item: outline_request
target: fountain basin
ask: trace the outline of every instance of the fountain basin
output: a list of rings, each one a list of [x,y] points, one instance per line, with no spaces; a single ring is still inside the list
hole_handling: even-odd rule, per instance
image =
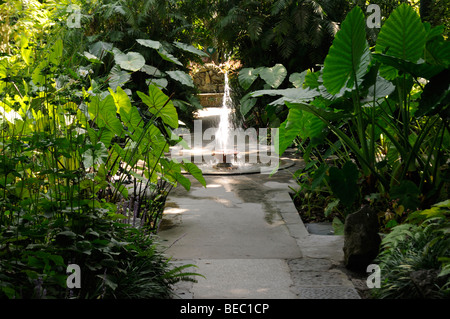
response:
[[[257,150],[236,151],[230,150],[224,152],[220,150],[217,151],[206,148],[180,149],[172,152],[172,158],[174,157],[180,162],[184,160],[194,163],[202,170],[203,175],[229,175],[270,173],[274,171],[288,168],[296,164],[288,158],[280,158],[276,155],[269,155],[261,153]],[[183,171],[181,173],[187,173]]]

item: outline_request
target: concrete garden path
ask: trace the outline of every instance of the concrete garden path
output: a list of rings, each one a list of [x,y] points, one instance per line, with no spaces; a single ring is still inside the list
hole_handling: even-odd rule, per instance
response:
[[[319,235],[309,234],[301,220],[289,195],[289,185],[296,187],[291,175],[297,168],[293,167],[279,172],[273,176],[259,174],[223,176],[213,175],[205,176],[207,187],[203,187],[192,179],[193,183],[189,193],[180,187],[173,191],[168,198],[159,234],[162,245],[166,247],[165,255],[172,257],[175,264],[194,264],[198,267],[192,270],[206,277],[197,277],[198,283],[184,282],[178,284],[175,290],[178,298],[211,299],[225,299],[230,298],[241,299],[281,299],[360,298],[348,277],[335,266],[342,260],[343,237],[339,236]]]

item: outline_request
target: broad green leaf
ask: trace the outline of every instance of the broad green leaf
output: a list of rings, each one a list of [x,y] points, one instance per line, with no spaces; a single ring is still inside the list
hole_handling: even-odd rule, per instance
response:
[[[189,162],[185,162],[184,164],[183,162],[183,167],[184,167],[186,171],[199,181],[205,188],[206,186],[206,181],[203,176],[202,173],[202,171],[194,164]]]
[[[8,73],[7,74],[8,64],[8,60],[6,59],[0,59],[0,79],[1,79],[6,77]]]
[[[111,143],[111,141],[114,136],[113,132],[104,127],[101,128],[96,130],[97,129],[91,128],[87,128],[88,134],[90,138],[91,143],[94,145],[98,143],[98,142],[102,142],[105,146],[105,147],[109,147]]]
[[[293,143],[294,139],[298,136],[299,130],[295,128],[295,126],[294,125],[287,129],[286,127],[290,119],[292,121],[295,117],[298,112],[295,109],[292,113],[288,112],[291,117],[289,120],[289,115],[287,120],[280,124],[280,125],[276,133],[276,137],[275,139],[278,143],[276,149],[279,156],[283,155],[283,154],[288,147]],[[295,121],[294,121],[290,123],[295,123]]]
[[[309,70],[307,70],[307,72],[305,76],[305,79],[303,84],[303,88],[318,89],[320,85],[319,81],[318,81],[322,71],[312,72]]]
[[[196,55],[205,57],[209,57],[209,55],[207,53],[200,50],[191,45],[189,45],[184,43],[176,42],[177,41],[173,42],[175,46],[185,51],[196,54]]]
[[[109,89],[110,93],[114,100],[117,110],[120,115],[121,119],[127,127],[133,131],[138,130],[138,127],[143,127],[143,122],[138,110],[132,105],[129,97],[121,87],[117,87],[117,91],[115,94],[112,89]]]
[[[182,66],[182,63],[176,58],[171,54],[164,49],[162,48],[161,48],[157,51],[160,56],[165,60],[176,64]]]
[[[243,116],[245,117],[255,105],[257,101],[257,99],[251,98],[249,94],[247,94],[241,99],[240,104],[240,111],[242,115]]]
[[[59,65],[60,64],[63,52],[63,43],[61,39],[58,39],[52,47],[49,56],[49,60],[52,64],[57,65]]]
[[[45,59],[43,59],[33,71],[32,74],[32,79],[34,84],[37,85],[44,85],[45,83],[45,74],[42,73],[42,72],[48,65],[48,61]]]
[[[93,167],[94,165],[98,165],[105,164],[109,155],[108,151],[103,143],[98,143],[95,148],[91,148],[86,151],[82,154],[82,159],[84,166],[84,167],[88,168],[89,167]]]
[[[144,72],[149,75],[152,76],[158,77],[163,76],[163,74],[160,70],[153,66],[148,65],[144,65],[141,69],[141,70],[139,71]]]
[[[343,87],[352,88],[355,84],[357,80],[359,82],[366,72],[370,59],[370,51],[366,40],[365,23],[365,18],[363,12],[359,7],[355,7],[347,16],[342,25],[341,30],[338,31],[324,63],[323,74],[323,84],[330,94],[336,94],[340,92]]]
[[[308,70],[306,70],[300,73],[294,73],[290,75],[289,80],[296,88],[303,87],[304,81],[305,83],[305,78],[308,72]]]
[[[335,207],[337,207],[340,201],[338,198],[337,200],[335,200],[329,203],[325,209],[324,212],[325,217],[328,217],[332,212]]]
[[[378,36],[375,49],[377,52],[396,57],[412,62],[417,62],[423,55],[426,38],[426,32],[419,16],[411,6],[407,4],[402,4],[393,11],[382,27]]]
[[[109,81],[108,83],[110,87],[114,90],[115,90],[120,86],[124,84],[129,81],[131,77],[130,73],[127,72],[122,70],[121,69],[118,65],[115,65],[111,70],[109,76]]]
[[[148,107],[150,112],[155,115],[162,118],[163,122],[174,128],[178,128],[178,115],[175,107],[172,102],[167,95],[166,95],[158,88],[154,85],[149,85],[149,96],[137,90],[137,94]]]
[[[361,101],[368,102],[372,102],[375,96],[376,99],[380,98],[383,98],[390,95],[395,89],[395,86],[389,81],[379,76],[378,75],[375,84],[369,87],[368,90],[366,97]]]
[[[114,100],[118,112],[120,113],[120,110],[123,109],[127,112],[131,112],[130,111],[132,107],[131,102],[129,97],[121,87],[117,87],[116,92],[116,93],[110,88],[109,87],[109,91]]]
[[[381,53],[414,63],[418,61],[422,57],[425,48],[426,36],[425,28],[418,15],[410,5],[403,4],[394,10],[386,21],[381,29],[376,42],[375,51]],[[398,73],[396,69],[390,66],[382,66],[380,70],[382,76],[389,80],[394,79]]]
[[[276,96],[282,95],[282,97],[270,103],[272,105],[283,105],[287,102],[294,103],[308,102],[312,100],[317,96],[321,94],[315,89],[312,90],[308,88],[304,90],[303,86],[298,88],[292,88],[276,90],[261,90],[253,92],[250,95],[253,97],[258,97],[263,95]]]
[[[434,65],[440,65],[448,68],[450,64],[450,41],[445,41],[442,36],[441,38],[426,43],[425,60]]]
[[[125,54],[116,53],[114,56],[115,62],[123,69],[130,71],[137,71],[141,69],[145,64],[145,60],[143,56],[139,53],[135,52],[129,52]]]
[[[312,104],[298,103],[292,103],[286,102],[286,104],[290,110],[293,109],[298,109],[306,111],[313,114],[318,117],[327,124],[331,124],[332,121],[336,121],[344,119],[349,117],[348,113],[342,112],[332,112],[316,106]]]
[[[445,67],[438,65],[432,65],[424,62],[422,59],[420,63],[415,63],[395,57],[379,53],[374,53],[373,55],[374,59],[384,64],[380,69],[380,74],[385,78],[389,80],[394,79],[397,75],[399,70],[400,71],[411,74],[416,77],[421,77],[427,79],[429,79],[439,73],[445,69]]]
[[[140,44],[147,47],[152,48],[156,50],[160,49],[162,46],[162,44],[158,41],[151,40],[147,39],[137,39],[136,41]]]
[[[93,54],[95,56],[99,59],[101,60],[106,54],[108,52],[112,52],[113,48],[113,46],[111,43],[100,41],[98,41],[90,46],[89,49],[89,53]]]
[[[179,82],[184,85],[191,87],[195,87],[194,86],[193,80],[190,75],[182,71],[178,70],[174,71],[166,71],[167,74],[173,79]]]
[[[89,62],[94,63],[103,63],[102,61],[97,58],[98,57],[90,53],[85,51],[84,53],[83,51],[83,55]]]
[[[333,230],[335,235],[344,235],[344,224],[338,217],[334,217],[332,223]]]
[[[20,39],[20,44],[21,56],[27,65],[30,65],[32,62],[31,53],[32,55],[33,50],[28,47],[29,41],[27,36],[22,35]]]
[[[279,87],[284,80],[287,74],[287,71],[285,67],[281,64],[277,64],[273,67],[269,68],[262,68],[259,72],[260,77],[268,84],[273,88],[275,89]]]
[[[322,132],[326,125],[323,121],[313,114],[294,107],[289,108],[289,112],[285,129],[286,131],[286,136],[292,136],[295,134],[301,138],[302,140],[311,139],[311,141],[315,140],[322,135]]]
[[[147,85],[154,85],[161,89],[165,89],[166,88],[168,84],[168,80],[165,78],[150,78],[152,79],[147,79],[146,82]]]
[[[127,111],[123,108],[120,109],[119,113],[123,122],[127,126],[129,131],[134,131],[138,137],[141,132],[143,131],[141,130],[144,125],[144,123],[140,114],[139,113],[138,109],[136,107],[132,107],[129,111]]]
[[[188,191],[190,190],[191,183],[189,179],[182,174],[178,172],[177,171],[174,175],[175,180],[179,183]]]
[[[123,137],[124,133],[122,124],[116,115],[117,111],[113,97],[111,95],[107,95],[102,101],[97,96],[93,97],[91,101],[88,105],[88,109],[91,119],[95,119],[95,121],[99,128],[106,126],[110,130],[120,137]]]
[[[244,90],[248,90],[253,83],[257,78],[259,73],[260,68],[256,69],[252,68],[243,68],[243,69],[239,71],[238,78],[239,83]]]
[[[312,177],[311,189],[314,190],[316,190],[323,182],[326,176],[326,173],[328,169],[328,165],[324,163],[322,163],[319,167],[314,173]]]
[[[347,161],[341,169],[332,166],[329,170],[329,184],[331,188],[333,193],[340,201],[344,205],[348,207],[354,203],[357,198],[359,193],[359,189],[357,183],[359,175],[358,169],[356,165],[350,161]]]

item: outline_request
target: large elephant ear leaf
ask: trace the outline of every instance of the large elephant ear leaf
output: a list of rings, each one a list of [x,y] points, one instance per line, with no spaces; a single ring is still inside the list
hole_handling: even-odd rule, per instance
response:
[[[115,62],[120,65],[121,68],[130,71],[137,71],[142,68],[145,64],[145,60],[143,56],[139,53],[135,52],[129,52],[125,54],[116,52],[115,57]]]
[[[378,36],[375,49],[376,52],[381,53],[415,63],[423,56],[426,40],[426,33],[425,28],[418,15],[410,5],[403,4],[393,11],[382,27]],[[380,71],[382,76],[389,80],[395,78],[397,74],[393,67],[383,66]]]
[[[347,16],[342,25],[341,30],[337,33],[324,63],[323,74],[323,83],[328,92],[333,95],[339,93],[343,87],[352,88],[357,80],[359,83],[366,72],[370,59],[370,51],[366,40],[365,21],[364,15],[360,7],[355,7]]]

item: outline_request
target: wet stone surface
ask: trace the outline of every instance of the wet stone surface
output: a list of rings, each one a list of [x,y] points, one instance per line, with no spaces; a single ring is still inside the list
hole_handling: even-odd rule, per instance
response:
[[[289,195],[291,188],[296,186],[292,181],[292,173],[298,168],[291,168],[281,171],[271,177],[259,174],[231,176],[206,176],[207,184],[206,189],[191,178],[191,190],[187,192],[181,188],[175,189],[168,198],[164,216],[165,222],[161,226],[164,230],[159,233],[163,245],[167,247],[166,253],[172,257],[174,262],[191,263],[197,266],[193,271],[205,275],[206,278],[200,277],[197,283],[183,282],[177,285],[177,298],[199,299],[204,298],[287,298],[310,299],[360,299],[349,277],[339,266],[343,257],[342,247],[343,243],[342,236],[332,236],[312,233],[314,229],[307,231]]]
[[[360,299],[359,295],[356,292],[354,288],[338,287],[318,287],[316,288],[299,288],[298,293],[299,299]]]
[[[299,299],[360,299],[359,295],[355,289],[352,282],[345,273],[341,272],[331,260],[318,258],[304,258],[298,259],[293,259],[288,262],[293,283],[291,290],[296,294]]]

